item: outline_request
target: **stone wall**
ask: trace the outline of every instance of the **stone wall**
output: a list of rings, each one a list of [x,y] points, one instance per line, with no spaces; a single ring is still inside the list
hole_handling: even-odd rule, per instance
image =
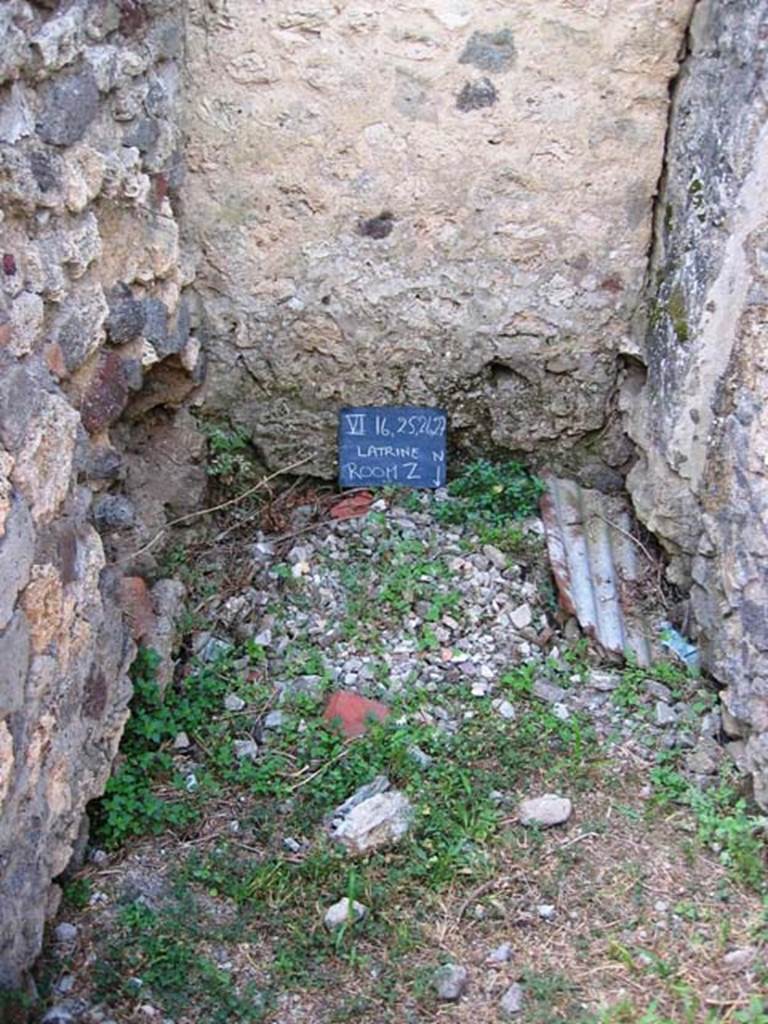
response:
[[[175,207],[182,166],[176,113],[183,34],[178,5],[168,0],[88,0],[38,4],[7,0],[0,6],[0,817],[0,986],[14,986],[39,949],[45,914],[56,906],[57,890],[50,882],[67,867],[87,802],[103,790],[124,724],[130,691],[126,672],[134,650],[117,603],[118,574],[105,555],[115,531],[132,525],[135,514],[121,453],[111,435],[115,422],[133,406],[166,405],[188,392],[199,362],[181,289],[191,279],[180,258]]]
[[[746,735],[746,765],[755,773],[756,795],[768,808],[768,402],[768,31],[768,8],[762,0],[699,0],[691,26],[690,49],[674,93],[664,182],[656,213],[655,245],[650,268],[647,333],[632,354],[635,367],[629,374],[623,397],[629,430],[639,449],[639,458],[627,481],[640,517],[672,554],[672,575],[691,595],[692,625],[702,643],[707,666],[725,686],[726,723],[731,733]]]
[[[385,4],[362,0],[190,1],[187,125],[190,176],[185,193],[186,229],[199,260],[196,288],[204,301],[210,333],[208,407],[247,428],[269,465],[285,464],[305,449],[320,451],[309,469],[332,475],[339,404],[406,401],[445,404],[450,412],[453,447],[526,452],[566,470],[587,462],[592,480],[604,462],[620,466],[630,453],[610,424],[620,345],[642,290],[651,234],[652,206],[662,164],[669,84],[694,0],[481,0],[402,0]],[[621,476],[603,472],[599,479],[621,485]]]

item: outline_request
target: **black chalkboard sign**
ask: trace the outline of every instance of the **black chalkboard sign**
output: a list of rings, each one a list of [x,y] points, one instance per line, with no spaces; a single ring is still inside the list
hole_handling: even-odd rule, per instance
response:
[[[435,408],[412,406],[370,406],[341,408],[339,416],[339,481],[341,487],[402,486],[414,488],[435,488],[443,486],[446,480],[446,439],[447,417],[444,411]]]

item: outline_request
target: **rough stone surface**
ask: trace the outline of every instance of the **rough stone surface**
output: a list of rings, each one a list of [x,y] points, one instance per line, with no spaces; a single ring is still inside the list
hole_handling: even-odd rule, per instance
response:
[[[502,1017],[507,1018],[515,1017],[522,1012],[524,992],[522,986],[518,983],[513,983],[505,992],[500,1002],[500,1008]]]
[[[693,0],[628,0],[610,8],[601,0],[408,4],[320,4],[286,10],[283,0],[265,0],[255,20],[251,0],[231,0],[224,19],[203,0],[191,0],[186,128],[189,135],[188,232],[199,249],[198,287],[210,330],[208,402],[249,430],[268,462],[282,466],[300,451],[317,452],[306,471],[333,475],[337,407],[344,403],[407,401],[447,404],[455,445],[469,450],[493,442],[553,462],[606,425],[617,368],[617,351],[643,286],[654,196],[662,162],[670,81]],[[599,455],[621,464],[628,451],[607,431]],[[572,452],[568,465],[598,460],[596,454]]]
[[[323,918],[326,929],[333,930],[350,923],[354,924],[363,919],[367,913],[367,907],[355,900],[350,902],[349,897],[344,897],[327,909]]]
[[[334,821],[333,835],[336,841],[343,845],[351,856],[363,856],[378,849],[398,843],[409,830],[413,813],[411,803],[404,794],[398,791],[391,791],[376,794],[358,803],[339,821]]]
[[[40,947],[46,913],[55,909],[58,890],[51,884],[70,862],[86,804],[103,791],[124,725],[130,693],[127,670],[135,649],[119,607],[119,575],[108,565],[120,545],[134,543],[129,472],[109,431],[135,388],[143,389],[145,303],[161,300],[173,325],[191,270],[181,266],[176,218],[166,191],[155,186],[158,177],[170,178],[172,159],[160,153],[160,138],[178,147],[177,103],[171,92],[154,111],[160,137],[147,157],[122,144],[126,126],[118,92],[127,82],[147,92],[151,80],[177,81],[172,58],[151,31],[156,16],[179,22],[182,5],[158,0],[129,40],[106,15],[116,5],[77,0],[61,3],[0,2],[0,620],[0,988],[18,986]],[[170,462],[162,467],[166,492],[180,472]],[[162,389],[153,383],[153,404],[164,402]],[[119,494],[114,482],[121,472],[126,476]],[[152,623],[158,630],[163,619],[159,609]],[[142,305],[138,316],[126,296]],[[105,531],[104,543],[92,524]]]
[[[553,794],[546,794],[540,797],[526,799],[521,802],[518,808],[518,817],[521,824],[528,826],[549,827],[563,823],[568,820],[572,812],[572,805],[569,799]]]
[[[458,1001],[466,990],[468,984],[469,976],[467,968],[462,965],[452,964],[444,964],[435,971],[433,982],[437,996],[440,1000],[453,1002]]]
[[[699,1],[692,21],[688,54],[674,92],[663,189],[657,207],[645,334],[632,349],[633,365],[622,396],[629,430],[640,452],[628,481],[638,515],[672,553],[672,578],[690,590],[692,617],[706,667],[727,687],[722,699],[747,736],[745,759],[754,774],[757,800],[768,809],[768,545],[765,528],[768,511],[768,367],[765,342],[768,319],[768,272],[764,255],[768,233],[768,99],[765,91],[768,9],[761,3]]]

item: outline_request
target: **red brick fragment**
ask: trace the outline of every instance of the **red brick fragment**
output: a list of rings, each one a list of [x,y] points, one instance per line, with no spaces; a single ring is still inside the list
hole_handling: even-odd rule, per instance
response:
[[[369,722],[373,719],[382,722],[390,715],[390,709],[380,702],[363,697],[353,692],[343,691],[338,691],[329,697],[324,714],[325,720],[336,726],[348,737],[362,736],[367,730]]]
[[[155,615],[150,593],[144,578],[137,577],[123,577],[120,583],[120,603],[129,626],[134,640],[139,642],[151,635],[155,627]]]
[[[94,433],[103,429],[118,418],[127,404],[129,395],[128,378],[124,362],[116,352],[109,351],[101,354],[96,372],[87,389],[81,404],[81,415],[84,426],[89,433]]]
[[[361,491],[340,499],[330,508],[330,513],[333,518],[340,519],[346,519],[366,515],[373,501],[373,494],[368,491]]]

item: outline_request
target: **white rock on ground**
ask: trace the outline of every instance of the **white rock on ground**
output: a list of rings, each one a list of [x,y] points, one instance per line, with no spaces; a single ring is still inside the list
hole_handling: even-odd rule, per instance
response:
[[[254,740],[235,740],[233,744],[234,754],[237,759],[244,759],[246,758],[255,759],[258,755],[259,750],[258,745]]]
[[[348,897],[344,897],[327,909],[324,918],[325,927],[330,930],[334,930],[349,922],[353,924],[362,920],[367,915],[367,908],[356,900],[350,901]]]
[[[532,622],[532,612],[529,604],[523,604],[514,609],[510,614],[510,620],[513,627],[517,629],[524,629],[530,626]]]
[[[522,1011],[523,1001],[523,987],[518,983],[513,983],[506,991],[502,997],[500,1003],[500,1009],[504,1017],[510,1017],[518,1014]]]
[[[403,793],[396,790],[376,794],[356,805],[335,827],[332,833],[335,839],[344,846],[351,856],[361,856],[383,847],[396,844],[404,837],[410,827],[413,811],[411,803]]]
[[[466,990],[468,982],[468,972],[465,966],[449,963],[442,966],[435,971],[433,982],[438,998],[444,1001],[457,1001]]]
[[[545,794],[540,797],[525,799],[518,805],[518,817],[521,824],[527,826],[549,827],[563,823],[568,820],[572,812],[572,804],[569,799],[555,794]]]
[[[490,951],[486,959],[486,963],[494,965],[507,963],[511,959],[512,953],[512,946],[508,941]]]

